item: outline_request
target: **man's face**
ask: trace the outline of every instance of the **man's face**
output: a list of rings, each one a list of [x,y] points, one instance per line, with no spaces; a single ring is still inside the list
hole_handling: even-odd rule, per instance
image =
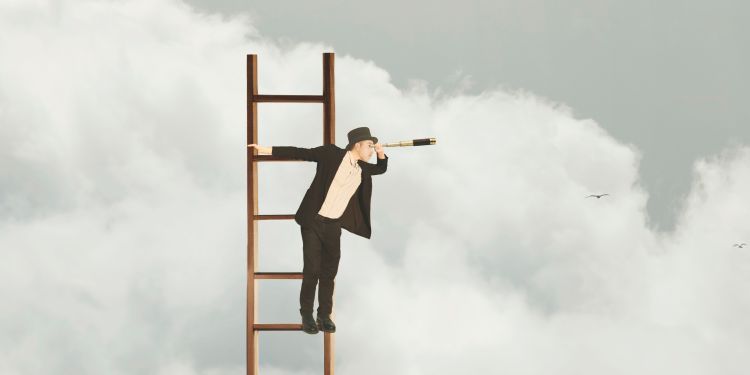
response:
[[[370,159],[373,153],[374,148],[374,144],[372,140],[367,140],[363,141],[355,143],[355,150],[360,154],[360,159],[366,161]]]

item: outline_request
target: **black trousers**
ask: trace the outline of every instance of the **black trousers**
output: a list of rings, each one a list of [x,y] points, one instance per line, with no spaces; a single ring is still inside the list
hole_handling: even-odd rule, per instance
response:
[[[301,232],[303,243],[303,254],[304,258],[303,277],[300,293],[300,312],[312,314],[316,287],[319,281],[318,299],[319,305],[317,311],[319,315],[326,315],[332,313],[333,303],[334,280],[337,273],[340,257],[340,246],[341,228],[339,219],[331,219],[317,214],[311,225],[301,225]]]

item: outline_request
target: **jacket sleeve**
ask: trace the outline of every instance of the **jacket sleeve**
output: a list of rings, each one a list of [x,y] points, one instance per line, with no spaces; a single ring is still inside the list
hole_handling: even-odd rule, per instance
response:
[[[370,163],[365,162],[361,163],[362,169],[371,175],[377,175],[385,173],[387,169],[388,156],[384,154],[384,159],[376,158],[378,163],[374,165]]]
[[[325,145],[312,148],[305,148],[290,146],[272,146],[272,155],[274,156],[287,157],[297,159],[301,159],[307,161],[312,161],[316,162],[320,161],[324,152]]]

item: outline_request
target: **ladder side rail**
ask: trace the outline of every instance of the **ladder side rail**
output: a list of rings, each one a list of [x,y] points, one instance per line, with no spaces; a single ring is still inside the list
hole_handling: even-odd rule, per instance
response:
[[[248,237],[247,248],[246,330],[246,361],[247,375],[259,375],[258,346],[258,333],[255,329],[255,321],[257,310],[256,280],[255,275],[257,268],[256,262],[258,250],[257,222],[255,218],[258,206],[257,181],[257,165],[253,162],[254,156],[254,149],[247,147],[247,233]],[[246,73],[247,83],[247,144],[257,143],[257,105],[254,97],[258,94],[257,77],[257,54],[247,55],[247,69]]]

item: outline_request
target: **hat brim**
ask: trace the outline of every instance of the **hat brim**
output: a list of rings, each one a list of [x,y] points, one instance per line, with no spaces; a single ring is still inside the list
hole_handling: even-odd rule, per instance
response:
[[[374,144],[375,143],[378,143],[378,138],[376,137],[371,137],[367,138],[361,139],[348,144],[347,147],[351,146],[356,143],[359,142],[367,140],[372,140]]]

